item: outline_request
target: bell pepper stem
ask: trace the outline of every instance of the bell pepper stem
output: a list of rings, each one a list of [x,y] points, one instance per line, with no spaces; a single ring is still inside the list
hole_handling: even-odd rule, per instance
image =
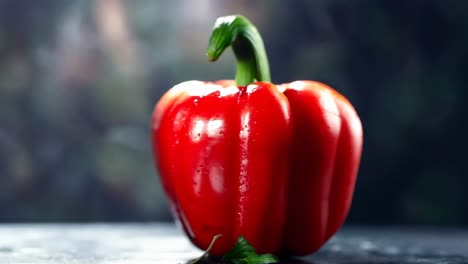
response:
[[[269,66],[268,60],[263,41],[256,27],[245,17],[238,15],[230,15],[232,16],[219,17],[216,21],[208,43],[207,56],[212,61],[216,61],[229,46],[231,46],[235,55],[237,63],[236,74],[236,83],[240,86],[245,86],[253,82],[258,81],[271,82]]]

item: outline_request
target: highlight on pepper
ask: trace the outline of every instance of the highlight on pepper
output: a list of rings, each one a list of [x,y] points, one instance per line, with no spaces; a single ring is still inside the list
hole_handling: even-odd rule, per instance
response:
[[[315,252],[341,227],[350,209],[362,151],[363,135],[360,119],[353,106],[342,94],[325,84],[310,80],[301,80],[283,84],[271,83],[267,56],[262,38],[253,24],[244,16],[237,15],[219,18],[216,22],[209,40],[207,52],[209,59],[215,61],[230,47],[234,53],[237,61],[235,80],[205,81],[189,81],[176,85],[167,91],[155,106],[152,118],[152,143],[155,160],[162,184],[171,206],[174,218],[180,223],[189,239],[199,248],[207,250],[214,236],[222,234],[210,250],[211,255],[224,256],[234,247],[240,237],[245,238],[259,254],[270,253],[276,254],[305,255]]]

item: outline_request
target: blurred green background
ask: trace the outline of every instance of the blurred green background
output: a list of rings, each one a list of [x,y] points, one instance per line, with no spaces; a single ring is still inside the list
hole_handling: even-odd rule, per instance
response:
[[[468,1],[377,0],[361,1],[320,0],[310,1],[148,0],[131,1],[115,0],[77,1],[46,0],[36,1],[0,0],[0,222],[53,221],[144,221],[171,220],[152,160],[149,138],[149,121],[154,104],[167,89],[180,82],[193,79],[210,80],[233,78],[235,69],[233,56],[229,51],[215,64],[208,62],[204,52],[213,23],[218,16],[239,13],[249,17],[262,32],[270,60],[273,81],[279,83],[300,79],[318,80],[333,86],[352,101],[361,117],[365,131],[364,150],[354,201],[347,224],[383,224],[468,225],[467,127],[468,41]]]

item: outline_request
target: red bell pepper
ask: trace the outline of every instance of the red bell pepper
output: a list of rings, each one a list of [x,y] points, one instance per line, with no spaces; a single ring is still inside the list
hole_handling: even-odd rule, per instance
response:
[[[271,83],[267,58],[260,35],[253,25],[243,16],[229,16],[218,19],[209,42],[208,55],[211,60],[216,60],[228,46],[232,45],[237,61],[236,82],[229,80],[213,82],[188,81],[175,86],[166,93],[156,105],[152,120],[152,136],[153,148],[163,187],[169,199],[175,217],[182,225],[187,235],[196,246],[206,249],[215,235],[223,234],[210,252],[214,255],[223,255],[235,244],[239,236],[243,236],[261,253],[277,253],[284,252],[295,255],[307,255],[319,249],[342,225],[350,207],[362,149],[362,128],[359,118],[350,102],[342,95],[325,84],[313,81],[297,81],[287,84],[275,85]]]

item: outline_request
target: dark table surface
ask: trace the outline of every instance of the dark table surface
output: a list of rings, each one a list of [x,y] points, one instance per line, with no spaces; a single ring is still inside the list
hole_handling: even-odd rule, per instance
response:
[[[185,263],[189,260],[199,256],[202,252],[192,246],[181,232],[173,224],[153,224],[0,224],[0,264],[39,264],[78,263],[82,264],[91,263],[124,263],[128,264]],[[285,260],[281,263],[323,264],[368,263],[468,263],[468,230],[455,230],[424,228],[381,228],[351,227],[344,228],[323,247],[319,252],[305,258]]]

